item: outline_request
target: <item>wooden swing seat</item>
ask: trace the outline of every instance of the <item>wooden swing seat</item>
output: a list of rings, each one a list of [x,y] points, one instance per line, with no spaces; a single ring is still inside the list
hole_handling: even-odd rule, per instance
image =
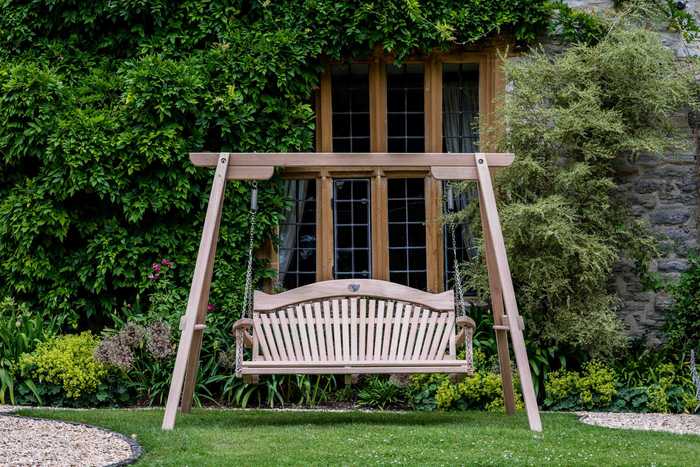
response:
[[[430,373],[435,372],[473,374],[471,344],[475,323],[470,317],[456,317],[453,291],[435,294],[380,280],[362,279],[344,279],[319,282],[274,295],[255,291],[252,319],[240,319],[234,325],[237,346],[241,345],[252,349],[252,359],[241,363],[240,375],[284,374],[297,374]],[[460,345],[466,343],[466,359],[457,359]]]
[[[240,374],[252,377],[266,373],[332,374],[379,373],[472,372],[471,345],[474,323],[467,317],[456,317],[452,292],[433,294],[378,280],[335,280],[310,285],[276,295],[255,293],[252,318],[238,321],[235,325],[238,356],[246,345],[252,349],[252,358],[239,366]],[[187,305],[181,324],[181,334],[162,426],[165,431],[174,428],[178,405],[184,413],[191,410],[198,371],[226,184],[228,180],[266,180],[272,177],[276,168],[290,169],[308,167],[341,173],[349,168],[378,169],[425,168],[437,180],[474,180],[478,182],[479,204],[484,234],[484,254],[487,270],[506,414],[513,414],[516,409],[508,338],[512,343],[530,429],[539,433],[542,429],[523,333],[523,324],[518,310],[494,193],[491,168],[509,167],[515,157],[511,154],[475,153],[190,153],[194,166],[216,167]],[[466,345],[465,360],[457,360],[458,347],[463,341]],[[329,201],[328,192],[324,192],[325,203]]]

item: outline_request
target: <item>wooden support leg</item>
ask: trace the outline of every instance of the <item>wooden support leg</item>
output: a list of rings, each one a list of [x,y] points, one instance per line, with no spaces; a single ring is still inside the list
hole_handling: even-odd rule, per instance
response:
[[[185,402],[183,397],[183,406],[190,407],[195,382],[204,321],[206,317],[207,306],[218,237],[218,228],[221,217],[229,158],[228,153],[222,153],[219,159],[211,191],[187,306],[174,368],[162,426],[162,430],[170,430],[174,427],[176,414],[187,375],[187,384],[185,388],[185,393],[189,399]]]
[[[344,383],[346,386],[351,385],[355,385],[357,384],[359,379],[359,375],[357,374],[345,374],[344,377]]]
[[[210,290],[213,273],[213,268],[218,240],[219,234],[219,230],[223,205],[223,192],[222,194],[219,209],[216,218],[216,222],[212,245],[208,257],[208,261],[206,267],[205,280],[200,300],[196,317],[196,324],[192,341],[192,345],[187,362],[180,409],[184,413],[189,413],[192,406],[202,344],[204,332],[204,324],[207,316]]]
[[[503,319],[504,313],[502,290],[499,284],[497,266],[495,260],[493,244],[490,234],[484,223],[485,216],[484,212],[483,203],[479,202],[480,207],[484,240],[484,250],[487,266],[491,300],[491,306],[494,319],[494,325],[499,326],[505,324]],[[503,329],[495,329],[500,373],[502,381],[505,412],[509,415],[515,414],[515,400],[507,331]]]
[[[530,428],[534,431],[542,432],[542,427],[525,345],[511,276],[503,237],[490,173],[485,155],[478,153],[476,157],[477,176],[479,184],[480,202],[483,207],[483,219],[484,227],[488,232],[492,244],[498,281],[501,288],[512,343],[521,382],[523,397]]]

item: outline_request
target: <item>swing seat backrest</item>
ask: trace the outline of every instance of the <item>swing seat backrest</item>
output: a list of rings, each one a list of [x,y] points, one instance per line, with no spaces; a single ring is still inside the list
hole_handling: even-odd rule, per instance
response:
[[[252,332],[247,339],[252,349],[252,360],[243,362],[242,374],[293,373],[364,373],[471,372],[471,360],[457,360],[457,344],[462,340],[456,331],[458,327],[470,327],[474,323],[468,318],[456,318],[453,291],[435,294],[384,281],[364,279],[347,279],[316,283],[274,295],[255,292],[252,320],[244,320],[241,324],[250,328]]]

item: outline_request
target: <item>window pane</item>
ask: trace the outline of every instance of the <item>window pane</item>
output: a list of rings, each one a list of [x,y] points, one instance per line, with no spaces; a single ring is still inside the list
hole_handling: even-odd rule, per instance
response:
[[[333,114],[332,123],[333,132],[334,138],[343,137],[347,138],[351,136],[351,116],[346,114]]]
[[[424,152],[424,105],[423,64],[414,64],[398,65],[388,64],[387,69],[387,123],[388,151],[393,152]]]
[[[365,138],[354,138],[351,140],[352,144],[352,152],[370,152],[370,141],[369,136]]]
[[[405,222],[407,217],[406,212],[407,208],[405,198],[401,197],[402,198],[397,198],[389,199],[388,202],[389,217],[395,222]],[[391,179],[388,184],[390,185],[392,184]]]
[[[316,274],[316,180],[286,180],[285,185],[286,196],[290,204],[285,216],[279,227],[280,234],[279,253],[279,284],[287,289],[291,289],[314,282]]]
[[[388,187],[389,257],[390,281],[425,290],[427,282],[425,237],[425,200],[424,179],[391,178],[387,180]]]
[[[479,64],[467,63],[461,64],[443,64],[443,152],[474,152],[478,151],[479,134],[478,130],[479,94]]]
[[[399,153],[406,152],[406,142],[404,138],[390,138],[388,141],[388,151],[394,153]]]
[[[332,117],[333,151],[338,152],[369,152],[369,105],[368,64],[343,64],[332,66],[331,74],[332,84]]]
[[[350,226],[338,226],[336,229],[336,233],[335,242],[336,248],[352,248],[353,244],[352,227]]]
[[[334,269],[336,278],[371,278],[371,238],[370,215],[370,181],[366,179],[335,179],[334,184],[333,209],[334,215],[334,236],[335,254]]]
[[[352,204],[349,200],[347,201],[342,201],[337,199],[334,210],[335,210],[335,216],[336,222],[340,225],[352,225]]]
[[[353,217],[352,222],[355,224],[368,224],[369,222],[368,215],[369,213],[367,208],[368,202],[360,197],[360,202],[353,204]]]
[[[405,152],[414,153],[419,153],[424,152],[424,138],[408,138],[406,141]]]

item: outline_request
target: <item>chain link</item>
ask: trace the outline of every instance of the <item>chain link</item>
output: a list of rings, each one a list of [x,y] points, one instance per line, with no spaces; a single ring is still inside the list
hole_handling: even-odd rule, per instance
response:
[[[241,318],[247,318],[252,316],[253,300],[253,265],[254,241],[257,212],[257,192],[258,188],[256,180],[254,181],[251,196],[248,259],[245,279],[243,303]],[[240,378],[243,359],[243,331],[239,328],[236,332],[236,336],[235,375]]]

